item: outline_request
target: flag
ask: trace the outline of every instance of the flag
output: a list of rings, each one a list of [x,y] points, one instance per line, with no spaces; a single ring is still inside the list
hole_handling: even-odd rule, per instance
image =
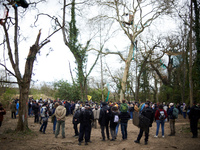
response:
[[[90,101],[92,97],[93,96],[87,95],[88,100]]]

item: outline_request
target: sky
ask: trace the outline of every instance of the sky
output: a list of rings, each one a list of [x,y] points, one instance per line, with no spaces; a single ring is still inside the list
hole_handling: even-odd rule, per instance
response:
[[[76,75],[74,71],[76,66],[74,57],[63,41],[62,34],[60,31],[50,38],[51,42],[45,45],[41,50],[40,54],[36,55],[38,56],[34,64],[32,80],[37,81],[36,84],[38,84],[41,82],[51,82],[61,80],[67,80],[72,83],[69,68],[69,62],[70,62],[74,78]],[[34,25],[35,15],[38,11],[31,8],[27,12],[26,10],[26,14],[20,21],[20,30],[23,35],[23,40],[21,35],[20,46],[19,44],[20,52],[20,70],[23,75],[24,67],[24,62],[30,47],[35,41],[36,37],[40,28],[42,32],[41,41],[48,36],[52,31],[51,26],[51,22],[45,16],[39,19],[38,23],[36,23],[37,27],[31,27]],[[105,47],[113,51],[120,50],[118,51],[123,51],[129,46],[129,42],[126,36],[124,36],[123,32],[119,31],[115,36],[106,43]],[[158,20],[153,24],[152,29],[158,31],[163,34],[167,34],[172,31],[176,29],[176,21],[169,18],[162,20]],[[61,15],[62,12],[61,9],[55,9],[55,7],[61,8],[61,5],[56,2],[58,1],[49,1],[49,3],[41,4],[38,9],[40,12],[44,12],[50,14],[57,14]],[[118,56],[110,55],[103,58],[103,61],[107,63],[112,71],[115,71],[120,68],[124,66],[124,63],[120,63],[120,59]],[[83,41],[88,39],[94,34],[90,31],[90,27],[85,21],[84,23],[84,19],[76,21],[82,24],[83,29],[82,30],[81,37]],[[100,65],[98,60],[98,63],[90,75],[94,77],[100,81]],[[89,52],[87,69],[92,65],[96,57],[96,53],[92,52]],[[96,43],[95,47],[98,47],[100,38],[97,36],[93,41],[93,43]],[[1,63],[3,60],[3,48],[1,45],[0,59]],[[0,28],[0,41],[2,41],[3,35],[3,31],[1,26]],[[8,68],[12,69],[8,60],[6,63]],[[9,15],[13,16],[12,7]],[[23,9],[19,7],[19,11],[23,11]],[[96,14],[95,8],[94,10],[89,10],[92,11]],[[127,51],[123,54],[127,55]],[[2,9],[1,12],[2,15]]]

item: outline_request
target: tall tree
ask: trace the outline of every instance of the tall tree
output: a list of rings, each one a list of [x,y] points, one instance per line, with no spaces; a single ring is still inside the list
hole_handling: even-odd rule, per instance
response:
[[[109,8],[109,14],[104,14],[100,17],[103,17],[107,19],[113,19],[118,22],[121,28],[124,32],[130,42],[130,46],[128,52],[128,56],[124,59],[123,59],[125,63],[125,68],[123,74],[121,85],[122,88],[120,94],[120,101],[125,98],[126,87],[129,71],[129,70],[133,56],[133,54],[134,44],[138,36],[143,32],[145,28],[149,27],[155,19],[156,19],[162,14],[167,12],[171,5],[169,4],[173,1],[169,1],[167,6],[162,2],[153,0],[149,1],[144,0],[144,1],[139,0],[135,0],[131,1],[127,0],[123,1],[119,0],[109,1],[111,0],[107,0],[105,1],[97,1],[99,4]],[[128,20],[125,20],[126,17],[128,17]],[[120,56],[121,58],[121,53]]]
[[[26,58],[24,70],[24,74],[23,75],[20,71],[19,62],[20,62],[19,55],[20,55],[19,50],[19,41],[20,31],[18,7],[12,7],[13,10],[14,8],[14,17],[9,17],[8,14],[2,23],[1,23],[5,36],[6,45],[9,58],[13,71],[8,68],[7,66],[2,63],[0,63],[0,65],[4,67],[8,73],[15,77],[17,81],[16,83],[18,84],[20,96],[19,99],[19,117],[16,130],[20,131],[24,131],[28,129],[28,106],[27,108],[28,101],[28,97],[33,69],[33,65],[36,59],[38,53],[46,44],[50,42],[49,38],[56,32],[59,30],[55,31],[42,41],[40,41],[41,34],[41,30],[39,30],[39,32],[36,38],[34,43],[32,45],[29,50],[29,52]],[[11,32],[12,27],[13,27],[14,33],[13,38]],[[12,48],[12,43],[11,39],[14,39],[13,47]],[[4,6],[8,9],[6,10],[9,11],[8,7],[6,5]],[[13,26],[11,26],[12,22]],[[14,20],[11,19],[14,18]],[[5,81],[0,81],[3,82]]]
[[[78,41],[78,36],[80,32],[78,30],[76,26],[76,16],[75,12],[76,6],[78,4],[85,4],[86,2],[87,1],[83,1],[79,3],[77,3],[74,0],[69,4],[66,3],[66,0],[64,0],[63,3],[63,12],[62,23],[63,29],[62,27],[63,39],[65,44],[70,50],[74,56],[75,60],[76,60],[77,70],[78,82],[80,86],[81,92],[81,99],[83,100],[87,99],[87,79],[94,67],[99,57],[99,52],[93,64],[87,73],[86,67],[87,63],[87,56],[88,58],[87,51],[88,50],[91,40],[93,39],[90,39],[87,41],[85,46],[82,46],[80,41]],[[66,22],[66,8],[67,6],[71,6],[71,20],[69,24],[69,31]],[[69,37],[66,35],[69,34]]]

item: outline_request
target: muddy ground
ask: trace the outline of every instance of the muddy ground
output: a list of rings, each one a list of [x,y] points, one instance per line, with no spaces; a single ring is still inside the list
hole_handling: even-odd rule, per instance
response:
[[[11,119],[9,110],[4,118],[2,126],[0,129],[0,150],[61,150],[76,150],[74,149],[82,150],[106,150],[128,150],[132,149],[139,150],[162,150],[166,149],[195,150],[200,150],[200,133],[198,138],[193,139],[189,127],[189,123],[188,119],[183,119],[181,115],[177,121],[176,119],[176,136],[166,136],[170,133],[169,126],[169,122],[165,122],[165,138],[162,138],[161,133],[161,129],[160,129],[158,138],[154,138],[156,130],[156,124],[154,121],[152,128],[150,128],[149,140],[148,145],[144,145],[144,135],[139,144],[134,143],[134,139],[135,141],[140,130],[135,126],[133,125],[131,119],[128,123],[128,139],[123,142],[121,132],[120,126],[116,141],[112,141],[106,140],[105,142],[101,141],[101,137],[100,126],[96,129],[92,128],[91,139],[92,142],[85,146],[83,142],[81,146],[78,145],[78,137],[73,137],[74,133],[72,122],[72,116],[67,116],[65,124],[65,130],[66,138],[62,140],[62,135],[61,137],[60,133],[56,139],[53,133],[53,126],[49,118],[48,125],[46,130],[46,134],[39,133],[40,124],[34,123],[34,117],[28,118],[29,123],[29,127],[32,131],[25,134],[19,133],[14,132],[17,123],[17,119]]]

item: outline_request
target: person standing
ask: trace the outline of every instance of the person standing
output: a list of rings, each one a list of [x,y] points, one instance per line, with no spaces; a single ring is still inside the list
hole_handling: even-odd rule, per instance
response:
[[[40,111],[39,104],[35,102],[33,109],[34,115],[35,116],[34,123],[39,123],[39,113]]]
[[[65,138],[65,120],[66,112],[66,108],[60,103],[58,107],[57,107],[55,111],[55,115],[57,120],[57,125],[56,123],[57,128],[55,133],[55,137],[56,139],[60,131],[60,125],[62,128],[62,138]]]
[[[194,100],[193,105],[190,109],[189,116],[190,121],[190,125],[191,131],[193,135],[192,138],[197,138],[198,136],[198,127],[197,129],[198,124],[198,120],[200,116],[200,109],[197,105],[196,100],[195,102]]]
[[[118,125],[119,119],[118,107],[115,106],[111,108],[111,112],[110,116],[111,114],[110,119],[110,130],[112,138],[111,141],[115,141],[117,135],[116,134],[116,126]]]
[[[186,117],[187,107],[185,103],[183,103],[183,111],[182,109],[183,118],[186,119]]]
[[[81,142],[83,141],[83,137],[85,134],[85,145],[88,145],[89,140],[90,141],[91,125],[91,124],[94,119],[93,113],[90,109],[89,111],[90,107],[89,105],[85,105],[85,109],[82,110],[80,114],[80,130],[79,137],[78,141],[79,141],[78,145],[81,145]]]
[[[142,115],[147,118],[148,118],[150,122],[149,126],[148,128],[147,126],[147,131],[145,131],[145,145],[149,144],[148,143],[149,131],[149,127],[153,127],[152,126],[152,125],[154,118],[154,113],[153,109],[149,106],[151,104],[148,102],[146,102],[143,109],[142,108],[141,115]],[[143,135],[144,130],[141,128],[140,127],[140,131],[139,134],[137,138],[138,139],[133,142],[137,143],[140,143],[140,140]]]
[[[14,100],[11,104],[10,108],[11,112],[11,118],[14,119],[12,118],[16,119],[16,104]]]
[[[93,108],[94,120],[94,127],[96,130],[97,126],[97,122],[99,118],[100,114],[100,108],[96,105],[94,109]]]
[[[153,136],[157,138],[158,137],[159,129],[159,128],[161,124],[162,134],[163,139],[164,137],[164,128],[165,120],[168,116],[166,111],[163,109],[163,105],[159,105],[159,108],[156,110],[155,115],[156,124],[157,124],[156,134],[157,135]]]
[[[52,111],[52,115],[51,118],[52,116],[53,128],[53,134],[55,134],[57,121],[55,114],[55,112],[56,108],[60,105],[59,104],[58,102],[55,102],[54,107]]]
[[[42,107],[40,112],[41,118],[41,119],[43,122],[41,126],[39,131],[44,133],[42,134],[46,134],[45,133],[48,121],[48,118],[49,116],[47,108],[48,104],[46,101],[43,105],[43,107]]]
[[[121,126],[122,138],[124,140],[128,139],[127,138],[127,127],[128,123],[127,125],[129,118],[130,120],[130,114],[127,112],[120,112],[119,117]]]
[[[168,136],[175,136],[175,116],[173,114],[174,104],[172,103],[169,104],[169,109],[168,113],[169,119],[170,128],[171,132]]]
[[[0,128],[2,126],[3,118],[3,117],[6,113],[6,111],[3,107],[1,103],[0,104]]]
[[[101,127],[102,141],[105,141],[105,134],[104,130],[106,126],[106,131],[108,141],[109,139],[109,130],[108,126],[110,117],[109,107],[106,102],[103,102],[102,104],[102,108],[100,110],[100,114],[99,119],[98,121]]]
[[[131,102],[129,109],[130,114],[131,118],[132,121],[133,117],[134,107],[132,103]]]
[[[80,116],[81,110],[78,105],[77,108],[75,112],[74,113],[72,122],[74,126],[73,128],[74,128],[75,133],[74,137],[79,136],[78,127],[79,122],[80,124]]]

